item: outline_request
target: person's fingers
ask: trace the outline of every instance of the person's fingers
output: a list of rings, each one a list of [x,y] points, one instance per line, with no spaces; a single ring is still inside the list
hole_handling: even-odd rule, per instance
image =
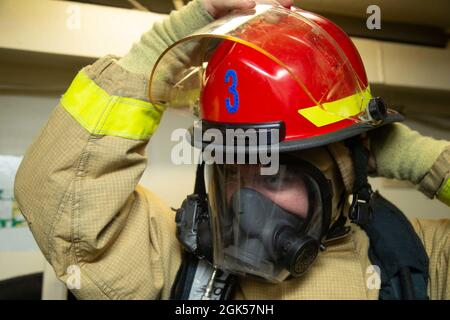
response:
[[[210,13],[212,15],[217,18],[224,15],[233,10],[247,10],[255,8],[257,2],[264,3],[270,3],[270,1],[252,0],[226,0],[228,1],[220,0],[204,0],[205,6]],[[288,8],[293,5],[294,0],[274,0],[272,1],[277,2],[281,5]]]
[[[216,7],[219,11],[224,12],[233,10],[238,9],[242,10],[254,8],[256,4],[254,0],[232,0],[226,1],[220,0],[222,1],[216,1]]]
[[[246,10],[254,8],[256,4],[254,0],[226,0],[228,1],[220,0],[203,0],[204,4],[207,10],[213,17],[217,18],[224,15],[233,10]]]
[[[281,4],[283,6],[288,8],[292,6],[294,2],[293,0],[277,0],[277,2]]]

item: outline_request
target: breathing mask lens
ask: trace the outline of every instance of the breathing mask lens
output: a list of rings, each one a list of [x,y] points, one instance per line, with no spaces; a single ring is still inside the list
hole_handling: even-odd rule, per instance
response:
[[[317,181],[317,172],[313,173],[310,166],[298,162],[291,164],[281,164],[278,173],[274,175],[261,175],[261,165],[213,165],[208,167],[210,180],[209,189],[209,199],[211,215],[214,252],[214,263],[217,267],[239,275],[254,276],[274,282],[281,282],[290,275],[297,276],[302,275],[316,257],[326,221],[323,214],[323,181]]]

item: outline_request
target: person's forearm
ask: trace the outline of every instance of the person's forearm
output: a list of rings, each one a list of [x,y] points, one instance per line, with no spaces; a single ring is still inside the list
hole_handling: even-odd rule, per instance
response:
[[[384,177],[410,181],[414,184],[419,185],[422,192],[431,197],[438,195],[440,186],[439,183],[444,183],[450,169],[450,163],[445,163],[446,155],[449,151],[450,142],[443,140],[436,140],[432,138],[423,136],[402,124],[393,124],[376,130],[370,133],[371,141],[371,149],[375,158],[377,171],[377,175]],[[432,179],[433,183],[427,181]]]
[[[420,182],[432,166],[444,149],[450,142],[436,140],[432,138],[423,136],[402,124],[394,124],[379,129],[371,133],[371,148],[374,153],[376,161],[378,175],[389,178],[394,178],[402,180],[408,180],[415,184]]]
[[[141,40],[133,46],[129,53],[119,60],[119,64],[128,71],[149,77],[152,68],[160,54],[169,46],[178,40],[199,29],[211,22],[213,18],[205,8],[201,0],[194,0],[180,10],[172,12],[169,17],[163,21],[155,23],[153,27],[141,37]]]

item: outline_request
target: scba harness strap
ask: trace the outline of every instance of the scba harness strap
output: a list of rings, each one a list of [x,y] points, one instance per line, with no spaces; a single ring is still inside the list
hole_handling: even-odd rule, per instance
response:
[[[369,257],[373,265],[377,265],[381,272],[381,287],[379,295],[379,300],[413,300],[417,299],[424,300],[428,299],[427,287],[428,285],[428,257],[421,241],[418,237],[407,217],[396,207],[377,192],[372,195],[371,206],[373,213],[371,221],[367,224],[361,226],[368,236],[370,241],[369,253]]]
[[[353,202],[350,209],[349,216],[352,222],[360,226],[367,234],[370,242],[369,257],[372,264],[378,266],[381,273],[381,286],[378,299],[387,300],[428,299],[427,289],[428,283],[428,257],[422,243],[405,215],[396,207],[377,192],[373,193],[367,179],[367,155],[359,138],[355,138],[348,142],[348,146],[351,150],[355,169],[355,183],[353,191]],[[171,299],[200,299],[225,300],[233,298],[233,290],[237,277],[216,269],[205,259],[206,254],[201,252],[204,245],[199,246],[191,247],[191,253],[184,250],[184,258],[172,288]],[[203,165],[198,165],[195,188],[195,194],[190,196],[198,200],[198,205],[207,200],[206,192],[204,184]],[[191,236],[196,239],[199,235],[197,229],[193,227]],[[177,224],[180,224],[182,211],[177,211]],[[196,243],[206,242],[200,240]]]
[[[378,266],[381,272],[381,285],[379,297],[382,300],[395,300],[428,299],[427,287],[428,283],[428,272],[429,260],[425,248],[404,213],[377,192],[373,193],[367,177],[368,156],[361,139],[357,137],[347,141],[347,146],[350,148],[355,172],[355,182],[353,190],[353,199],[349,214],[350,219],[364,230],[368,236],[370,241],[369,256],[372,263]]]

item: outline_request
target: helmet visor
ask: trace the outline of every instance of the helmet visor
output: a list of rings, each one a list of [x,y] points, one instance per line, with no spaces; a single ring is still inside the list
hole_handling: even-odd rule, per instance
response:
[[[175,43],[160,56],[151,74],[149,93],[151,103],[165,107],[188,107],[198,112],[201,102],[201,93],[209,76],[215,71],[208,67],[212,60],[219,60],[234,46],[244,46],[258,52],[279,66],[280,72],[289,74],[295,82],[299,91],[305,96],[309,97],[309,105],[299,106],[299,113],[305,117],[326,119],[327,114],[358,122],[363,120],[358,118],[363,114],[371,97],[368,87],[366,87],[337,43],[323,28],[305,14],[301,14],[294,9],[290,10],[279,6],[267,4],[258,4],[255,9],[231,14],[215,21],[199,31]],[[255,68],[251,71],[262,77],[270,77],[265,71]]]

